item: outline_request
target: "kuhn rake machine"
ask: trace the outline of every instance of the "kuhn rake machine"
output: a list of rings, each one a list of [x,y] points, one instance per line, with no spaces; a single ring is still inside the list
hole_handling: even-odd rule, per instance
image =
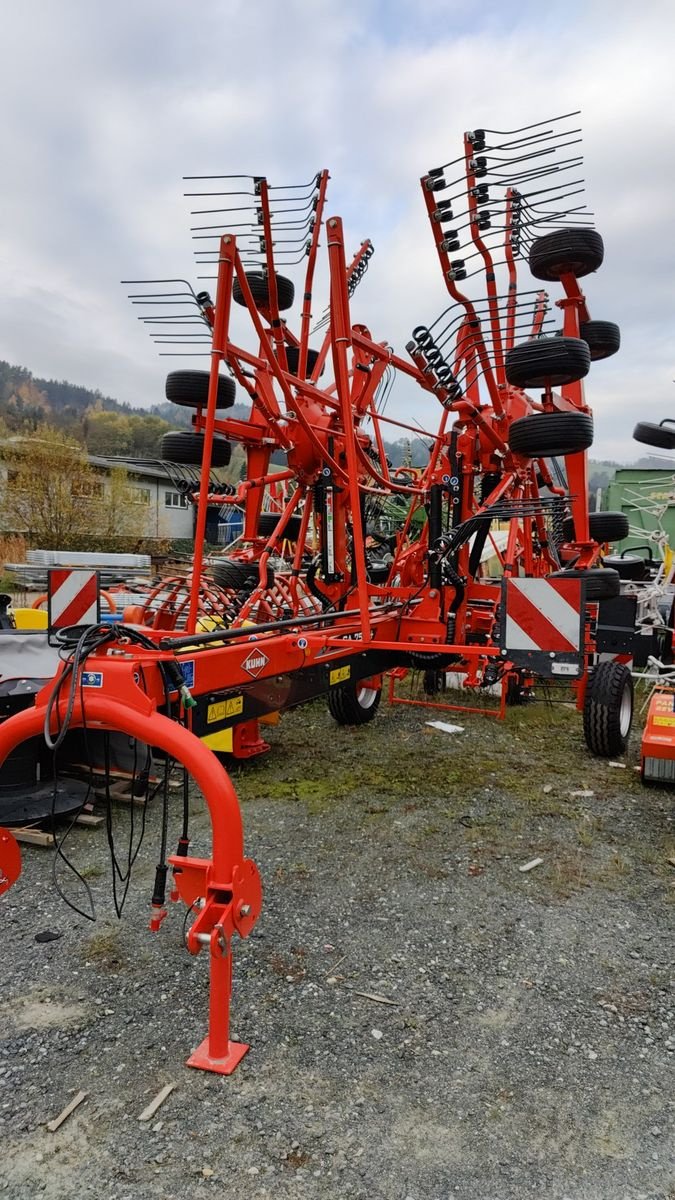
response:
[[[384,671],[423,665],[460,674],[469,690],[509,684],[516,692],[537,677],[574,684],[591,751],[610,756],[624,749],[632,715],[631,671],[619,662],[596,663],[603,606],[619,594],[619,575],[601,566],[603,545],[626,534],[623,514],[588,514],[587,455],[594,429],[582,382],[592,362],[619,349],[617,326],[592,320],[578,280],[601,266],[604,247],[578,200],[578,131],[563,118],[507,133],[478,129],[466,134],[461,157],[424,175],[420,185],[450,305],[433,324],[416,327],[404,358],[357,319],[355,291],[374,251],[367,240],[350,260],[340,217],[324,217],[328,172],[322,170],[305,188],[273,188],[264,177],[210,177],[201,188],[200,261],[216,267],[215,299],[179,281],[153,281],[133,302],[162,306],[145,319],[161,343],[212,356],[210,372],[175,370],[167,378],[167,398],[194,409],[193,432],[165,435],[163,459],[200,466],[193,570],[177,625],[175,605],[130,613],[133,623],[61,631],[64,667],[29,709],[0,727],[0,756],[43,729],[56,741],[70,727],[124,732],[185,766],[205,796],[214,828],[211,859],[190,857],[186,830],[170,863],[177,893],[199,912],[187,935],[192,953],[208,946],[211,966],[210,1034],[189,1061],[193,1065],[229,1074],[246,1049],[228,1040],[232,934],[248,935],[261,910],[258,870],[244,855],[240,810],[229,776],[202,739],[234,728],[242,754],[262,749],[257,720],[326,693],[331,714],[340,724],[365,724],[378,710]],[[420,471],[390,466],[384,436],[391,429],[420,433],[419,427],[385,414],[384,403],[400,375],[439,413],[435,430],[422,429],[429,461]],[[208,508],[233,504],[243,511],[243,535],[236,549],[210,566],[203,552]],[[546,290],[518,290],[517,269],[527,257],[534,278],[560,287],[561,328],[552,328]],[[212,468],[228,464],[232,442],[244,447],[246,467],[242,482],[214,491]],[[321,245],[326,247],[329,302],[325,317],[312,326],[313,283]],[[484,575],[482,551],[501,529],[500,579]],[[294,306],[295,286],[282,270],[304,264],[296,331],[284,315]],[[384,540],[374,523],[386,505],[401,515],[394,533]],[[153,901],[157,921],[163,910],[167,864],[162,851]],[[237,389],[250,405],[248,419],[228,417]],[[481,285],[462,286],[473,274]]]

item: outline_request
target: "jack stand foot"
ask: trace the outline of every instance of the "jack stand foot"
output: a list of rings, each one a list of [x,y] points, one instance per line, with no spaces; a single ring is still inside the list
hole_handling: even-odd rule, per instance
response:
[[[213,1058],[209,1051],[209,1038],[207,1037],[192,1054],[187,1061],[188,1066],[225,1075],[232,1074],[250,1048],[248,1044],[229,1041],[227,1055],[222,1058]]]

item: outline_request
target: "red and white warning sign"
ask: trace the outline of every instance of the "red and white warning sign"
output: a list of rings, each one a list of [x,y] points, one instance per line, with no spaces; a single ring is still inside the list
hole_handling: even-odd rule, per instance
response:
[[[98,624],[100,620],[100,601],[99,572],[81,569],[51,568],[48,573],[48,625],[50,630],[76,625],[85,625]]]
[[[505,580],[503,584],[501,638],[501,647],[510,661],[541,671],[548,662],[547,674],[573,674],[572,666],[580,667],[583,646],[584,611],[582,597],[582,582],[580,578],[564,579],[521,578]]]

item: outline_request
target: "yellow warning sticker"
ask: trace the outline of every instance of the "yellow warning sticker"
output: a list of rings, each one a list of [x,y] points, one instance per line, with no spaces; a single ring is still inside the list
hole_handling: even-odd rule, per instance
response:
[[[671,727],[675,726],[675,716],[655,716],[652,723],[656,726],[664,726]]]
[[[349,679],[351,672],[350,664],[342,667],[331,670],[330,675],[330,685],[332,686]]]
[[[239,695],[209,705],[207,711],[207,723],[213,723],[234,716],[241,714],[243,711],[243,695]]]

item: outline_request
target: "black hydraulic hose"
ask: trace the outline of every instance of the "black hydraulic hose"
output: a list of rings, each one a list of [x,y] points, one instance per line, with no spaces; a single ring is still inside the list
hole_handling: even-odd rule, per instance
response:
[[[172,650],[221,642],[242,638],[249,640],[262,632],[272,632],[285,628],[293,628],[322,622],[328,619],[332,621],[338,618],[355,618],[360,616],[360,609],[352,609],[339,612],[333,612],[328,616],[324,613],[282,619],[278,621],[262,623],[258,625],[182,636],[177,638],[163,638],[158,645],[160,649]]]

